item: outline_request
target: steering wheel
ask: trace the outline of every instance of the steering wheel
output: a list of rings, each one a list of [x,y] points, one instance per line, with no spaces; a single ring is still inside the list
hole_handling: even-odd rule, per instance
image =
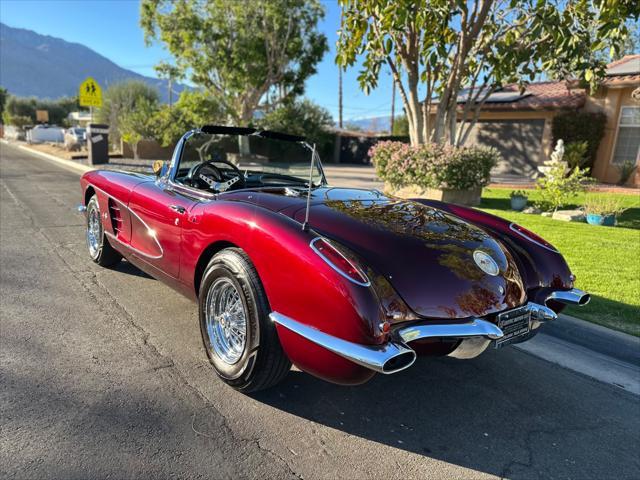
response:
[[[223,192],[236,183],[239,183],[241,187],[245,185],[245,180],[244,176],[238,167],[231,162],[225,159],[214,159],[197,164],[192,167],[187,175],[187,179],[191,185],[200,184],[205,183],[207,187],[219,192]],[[234,171],[235,175],[226,182],[221,170],[215,163],[228,165]]]

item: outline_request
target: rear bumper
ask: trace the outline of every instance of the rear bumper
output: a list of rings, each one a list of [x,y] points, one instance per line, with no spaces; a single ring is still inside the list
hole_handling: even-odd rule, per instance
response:
[[[473,358],[481,353],[494,341],[503,337],[504,333],[497,325],[481,318],[474,318],[464,323],[438,323],[434,321],[415,322],[393,331],[391,340],[381,345],[365,345],[352,342],[330,335],[310,326],[299,322],[278,312],[272,312],[269,317],[273,322],[345,359],[379,373],[389,374],[398,372],[410,367],[415,361],[417,354],[409,345],[413,341],[425,339],[449,339],[460,340],[455,350],[448,355],[463,359]],[[529,302],[526,307],[530,314],[530,330],[534,331],[543,323],[555,320],[558,315],[547,306]],[[564,301],[568,303],[585,304],[584,297],[589,295],[584,292],[575,289],[560,295],[550,295],[556,301]]]
[[[414,341],[431,338],[460,340],[459,346],[449,355],[459,358],[472,358],[483,352],[493,340],[500,339],[504,334],[498,326],[486,320],[475,318],[465,323],[453,324],[428,322],[413,324],[395,330],[390,341],[380,345],[366,345],[354,343],[328,334],[277,312],[271,312],[270,317],[273,322],[338,355],[357,364],[379,373],[388,374],[399,372],[411,366],[417,358],[417,354],[408,344]],[[541,322],[552,320],[557,317],[551,309],[537,304],[527,304],[532,313],[532,329],[539,327]]]

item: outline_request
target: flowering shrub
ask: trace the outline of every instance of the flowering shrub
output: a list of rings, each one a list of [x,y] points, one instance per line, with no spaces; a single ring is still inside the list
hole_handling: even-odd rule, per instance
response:
[[[429,144],[414,146],[398,142],[386,141],[375,145],[369,150],[369,155],[375,166],[378,177],[390,184],[393,189],[411,185],[415,185],[424,188],[466,190],[485,186],[489,183],[491,170],[496,164],[499,159],[499,152],[493,148],[481,147],[454,147],[449,145]]]

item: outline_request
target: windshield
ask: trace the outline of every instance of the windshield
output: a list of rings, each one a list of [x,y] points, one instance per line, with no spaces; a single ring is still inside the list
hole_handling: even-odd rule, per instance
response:
[[[293,185],[305,187],[309,181],[312,150],[301,141],[290,141],[263,137],[258,133],[245,135],[213,134],[199,132],[189,137],[185,142],[176,171],[175,181],[199,188],[210,189],[211,185],[199,183],[198,177],[204,174],[218,174],[207,170],[212,166],[222,173],[216,181],[221,182],[241,173],[243,178],[234,188]],[[321,185],[323,178],[317,155],[312,174],[312,182],[314,186]]]

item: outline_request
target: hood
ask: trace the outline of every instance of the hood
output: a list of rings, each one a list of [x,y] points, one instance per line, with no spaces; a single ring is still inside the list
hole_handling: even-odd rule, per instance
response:
[[[310,226],[319,233],[345,246],[360,257],[365,267],[386,278],[409,307],[420,316],[434,318],[462,318],[486,315],[521,305],[525,299],[523,284],[512,256],[502,244],[480,228],[444,211],[412,201],[390,198],[374,191],[368,198],[360,192],[359,198],[346,200],[347,192],[339,194],[332,189],[333,195],[325,195],[320,203],[316,195],[310,210]],[[487,255],[496,262],[499,271],[488,274],[477,265]],[[300,222],[304,221],[305,207],[281,210]]]

